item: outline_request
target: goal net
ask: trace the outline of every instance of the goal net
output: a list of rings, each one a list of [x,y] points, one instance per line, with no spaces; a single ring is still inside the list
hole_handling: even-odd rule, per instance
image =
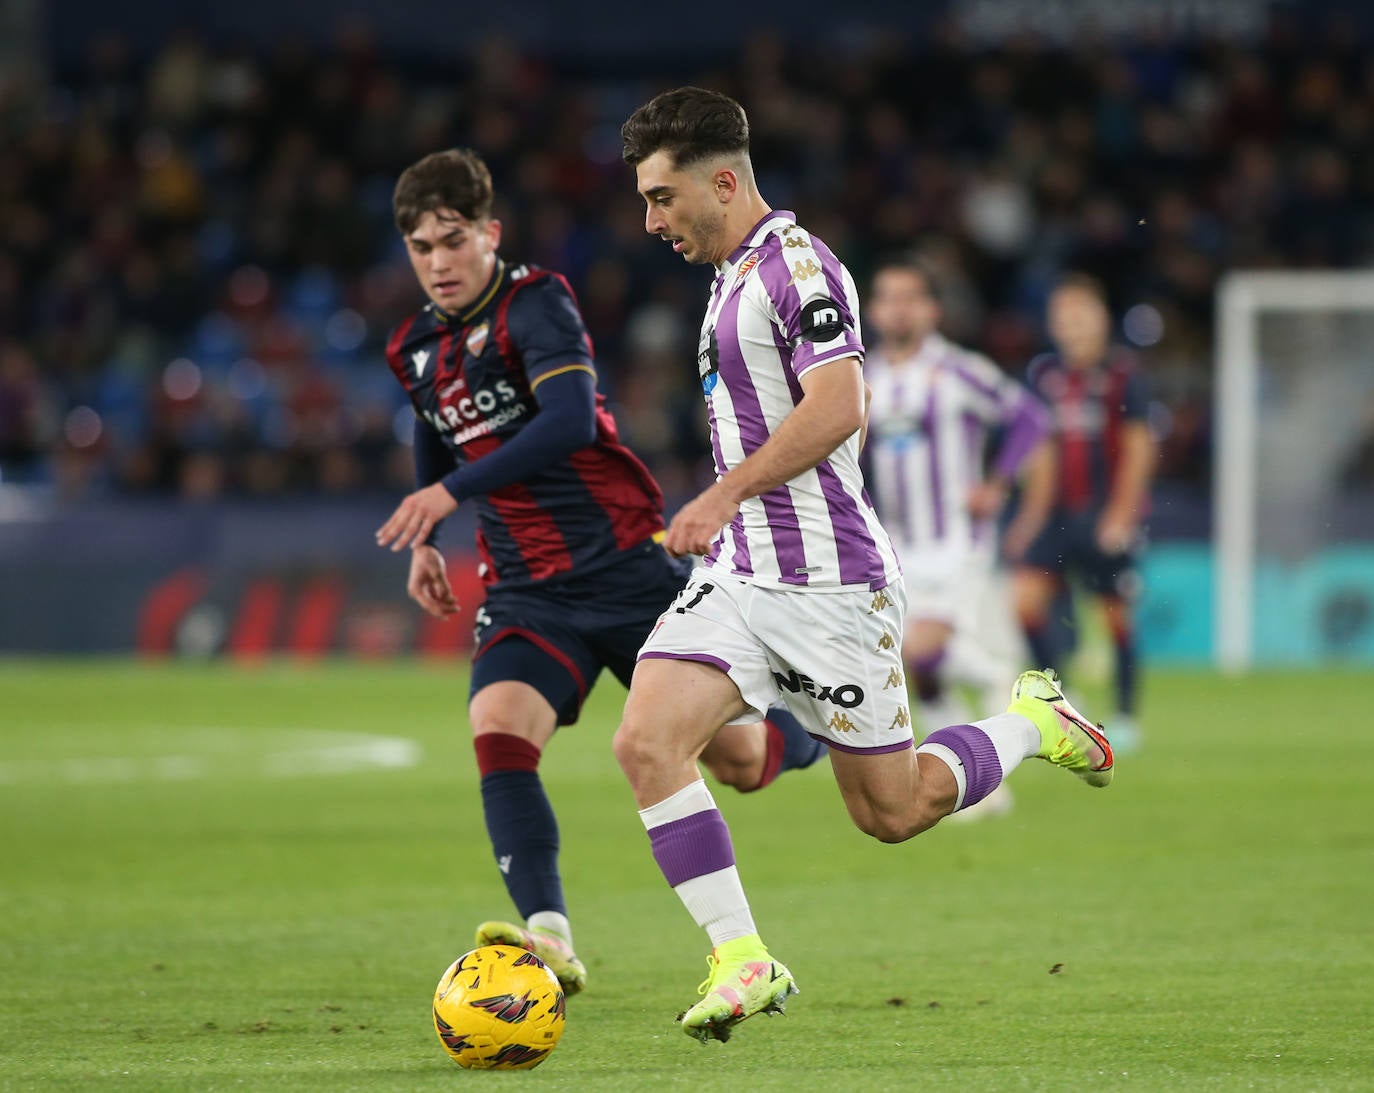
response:
[[[1218,294],[1218,317],[1214,515],[1216,658],[1222,668],[1237,671],[1262,664],[1374,663],[1374,273],[1263,272],[1230,274]]]

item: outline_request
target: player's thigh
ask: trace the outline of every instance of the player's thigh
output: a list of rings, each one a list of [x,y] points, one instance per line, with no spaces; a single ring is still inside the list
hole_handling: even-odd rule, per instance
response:
[[[955,629],[951,622],[928,618],[918,618],[909,616],[905,624],[903,652],[908,663],[916,663],[939,653],[947,647]]]
[[[651,754],[667,761],[694,760],[723,725],[741,716],[748,707],[734,682],[719,666],[696,659],[651,656],[639,661],[634,671],[617,740],[617,755],[628,756]]]
[[[472,695],[469,704],[469,718],[474,736],[501,734],[516,736],[533,744],[542,751],[557,728],[558,718],[554,707],[544,693],[529,683],[515,680],[502,680],[485,685]]]
[[[749,615],[753,586],[727,575],[721,576],[699,568],[655,623],[641,649],[631,686],[632,699],[645,688],[640,682],[648,661],[680,661],[713,667],[728,678],[742,702],[725,720],[743,723],[761,720],[769,707],[778,701],[779,693],[765,642],[752,630]]]
[[[1024,623],[1035,623],[1043,621],[1047,616],[1062,583],[1062,577],[1053,572],[1030,564],[1021,564],[1014,572],[1011,583],[1011,594],[1014,613]]]
[[[495,684],[511,682],[522,683],[539,693],[553,710],[557,725],[576,722],[582,705],[602,667],[598,655],[574,623],[569,621],[567,608],[548,596],[527,593],[522,595],[490,596],[479,614],[478,644],[472,666],[470,693],[473,699]]]

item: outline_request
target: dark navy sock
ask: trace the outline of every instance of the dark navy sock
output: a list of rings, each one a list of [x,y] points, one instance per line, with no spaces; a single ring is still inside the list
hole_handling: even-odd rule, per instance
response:
[[[1138,658],[1137,645],[1133,629],[1128,629],[1123,633],[1117,633],[1113,635],[1115,651],[1115,680],[1117,709],[1120,713],[1134,717],[1137,696]]]
[[[942,647],[934,652],[912,660],[909,666],[909,670],[914,682],[915,690],[919,700],[928,704],[938,702],[944,693],[944,682],[941,668],[946,656],[946,649]]]
[[[826,753],[826,745],[806,732],[793,714],[782,708],[770,708],[765,721],[782,736],[782,755],[778,773],[793,769],[803,769],[813,764]]]
[[[539,751],[530,743],[504,734],[487,734],[476,738],[484,815],[494,855],[510,897],[524,920],[538,911],[555,911],[566,915],[567,911],[558,867],[559,833],[555,816],[537,771]]]
[[[1056,661],[1060,652],[1052,638],[1052,627],[1047,623],[1039,623],[1025,627],[1025,634],[1033,665],[1036,669],[1057,668]]]

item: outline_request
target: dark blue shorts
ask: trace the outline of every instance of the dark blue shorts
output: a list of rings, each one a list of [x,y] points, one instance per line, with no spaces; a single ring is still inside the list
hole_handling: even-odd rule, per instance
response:
[[[470,695],[495,682],[520,681],[537,689],[556,711],[559,724],[572,724],[603,667],[628,686],[638,652],[661,613],[683,587],[692,567],[688,559],[673,559],[656,543],[648,542],[623,554],[617,562],[582,576],[569,576],[548,584],[490,591],[478,615]]]
[[[1074,513],[1054,513],[1041,533],[1028,548],[1021,563],[1060,576],[1076,578],[1091,594],[1132,599],[1138,582],[1136,548],[1115,554],[1102,551],[1095,542],[1095,530],[1100,514],[1096,510]]]

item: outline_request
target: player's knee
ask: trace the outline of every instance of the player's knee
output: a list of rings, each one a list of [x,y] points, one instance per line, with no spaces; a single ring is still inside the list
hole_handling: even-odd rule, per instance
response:
[[[655,760],[655,751],[646,732],[632,720],[628,718],[621,723],[614,736],[612,743],[613,754],[624,772],[632,781],[638,771]]]
[[[881,843],[894,844],[904,842],[917,833],[920,828],[913,825],[907,818],[874,812],[855,819],[856,824],[863,833],[872,837]]]
[[[742,757],[728,755],[724,756],[703,756],[701,761],[713,778],[723,785],[742,791],[756,788],[760,781],[762,764]]]

